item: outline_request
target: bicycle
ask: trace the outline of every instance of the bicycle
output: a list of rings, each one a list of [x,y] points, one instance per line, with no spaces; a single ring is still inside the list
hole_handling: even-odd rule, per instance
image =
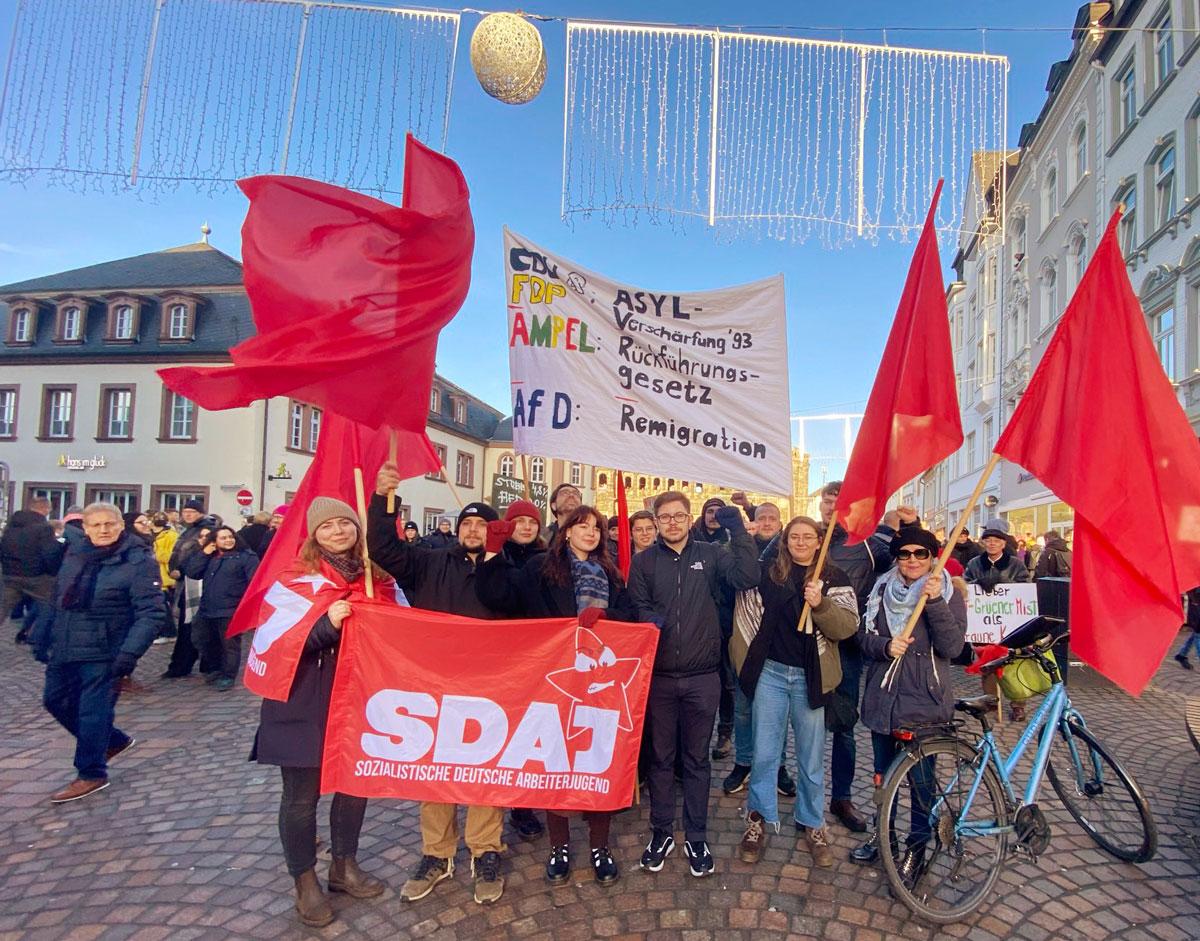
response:
[[[965,719],[900,733],[908,741],[886,774],[879,799],[880,856],[894,896],[922,919],[938,924],[955,923],[980,907],[995,885],[1009,851],[1026,853],[1035,861],[1050,845],[1050,826],[1037,801],[1044,773],[1069,813],[1102,849],[1119,859],[1136,863],[1147,862],[1157,850],[1157,833],[1148,803],[1131,775],[1104,749],[1068,696],[1057,665],[1045,652],[1065,635],[1048,634],[980,667],[987,673],[1020,660],[1034,660],[1049,674],[1052,685],[1007,758],[993,739],[991,719],[998,699],[989,695],[957,700],[954,709],[978,720],[983,734],[974,742],[961,734]],[[1019,802],[1011,778],[1026,749],[1041,732],[1032,769]],[[909,791],[910,829],[906,836],[898,827],[901,790]]]

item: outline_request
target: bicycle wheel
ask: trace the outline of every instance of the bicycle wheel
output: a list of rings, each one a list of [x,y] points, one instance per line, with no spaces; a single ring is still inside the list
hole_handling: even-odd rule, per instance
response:
[[[894,763],[884,783],[880,813],[880,834],[890,838],[880,840],[880,856],[894,896],[921,918],[939,924],[954,923],[979,908],[999,877],[1008,846],[1010,829],[1008,807],[1000,779],[991,763],[985,765],[975,796],[970,796],[982,757],[967,743],[951,738],[941,738],[919,743]],[[908,869],[908,878],[901,870],[916,860],[917,866]],[[914,809],[919,805],[931,809],[925,815]],[[908,827],[903,826],[901,817],[907,817]]]
[[[1148,803],[1135,781],[1115,759],[1108,754],[1093,734],[1073,718],[1062,722],[1055,731],[1046,771],[1051,785],[1070,814],[1101,848],[1120,859],[1137,863],[1146,862],[1156,853],[1157,832]]]

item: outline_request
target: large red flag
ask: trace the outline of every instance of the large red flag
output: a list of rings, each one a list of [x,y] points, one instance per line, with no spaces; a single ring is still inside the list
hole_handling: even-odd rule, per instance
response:
[[[438,334],[460,308],[469,288],[474,235],[466,182],[455,162],[421,145],[410,135],[407,140],[404,208],[338,187],[298,177],[259,175],[239,182],[251,202],[243,228],[244,277],[259,334],[231,348],[232,367],[176,367],[158,371],[168,386],[208,409],[240,408],[257,399],[286,394],[372,427],[386,426],[424,433]]]
[[[1118,211],[1113,216],[1084,276],[995,450],[1037,477],[1075,510],[1070,617],[1073,652],[1129,692],[1139,694],[1162,660],[1182,620],[1181,593],[1200,584],[1200,445],[1164,372],[1129,280],[1117,239]]]
[[[270,617],[273,609],[268,597],[270,590],[294,561],[307,535],[306,510],[314,496],[333,496],[356,506],[354,471],[356,466],[371,474],[388,458],[389,436],[387,430],[377,430],[346,420],[335,414],[325,413],[316,454],[298,488],[289,513],[274,536],[227,630],[229,637],[257,627]],[[440,462],[425,433],[399,432],[398,463],[402,480],[437,470]],[[364,483],[369,497],[374,481],[368,476]]]
[[[836,518],[847,530],[849,544],[869,538],[883,515],[887,499],[903,485],[957,450],[963,442],[947,307],[934,218],[943,183],[939,179],[911,264],[905,286],[846,472],[836,507]]]

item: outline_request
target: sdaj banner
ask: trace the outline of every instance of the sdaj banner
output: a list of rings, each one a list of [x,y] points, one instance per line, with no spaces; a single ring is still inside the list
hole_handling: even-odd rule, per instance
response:
[[[365,797],[570,810],[616,810],[630,805],[634,792],[638,751],[658,633],[652,625],[600,621],[588,629],[573,619],[486,621],[371,602],[356,604],[344,627],[327,727],[321,789]]]
[[[518,452],[633,470],[687,469],[687,476],[726,487],[786,495],[792,487],[785,306],[782,276],[726,289],[681,294],[652,291],[607,278],[551,253],[506,229],[504,239],[514,443]]]

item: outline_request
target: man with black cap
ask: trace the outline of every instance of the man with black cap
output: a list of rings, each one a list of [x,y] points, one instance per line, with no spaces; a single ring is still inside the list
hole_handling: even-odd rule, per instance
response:
[[[403,528],[405,541],[411,545],[419,547],[425,547],[426,545],[424,541],[420,536],[418,524],[410,520],[406,522]]]
[[[372,561],[392,575],[407,592],[411,586],[410,600],[413,607],[488,620],[497,616],[480,601],[475,585],[476,566],[483,561],[488,533],[487,524],[500,519],[495,509],[481,501],[468,503],[458,517],[457,544],[443,549],[420,549],[398,536],[395,513],[387,510],[387,493],[397,490],[401,482],[397,466],[389,462],[380,468],[368,511],[367,545]],[[458,844],[457,807],[453,804],[425,802],[420,805],[422,857],[414,873],[401,890],[401,899],[412,902],[427,896],[441,880],[452,877]],[[471,855],[475,902],[485,904],[496,902],[503,894],[504,880],[500,873],[500,854],[505,848],[502,840],[503,808],[470,805],[467,809],[465,840]]]
[[[965,567],[964,580],[969,584],[979,584],[982,589],[990,594],[998,584],[1031,582],[1030,573],[1021,560],[1011,550],[1008,544],[1009,536],[1009,525],[1006,520],[995,518],[985,524],[981,538],[983,552],[971,560]]]
[[[972,560],[983,553],[983,548],[971,539],[969,527],[964,526],[952,551],[951,557],[959,562],[965,570]]]

